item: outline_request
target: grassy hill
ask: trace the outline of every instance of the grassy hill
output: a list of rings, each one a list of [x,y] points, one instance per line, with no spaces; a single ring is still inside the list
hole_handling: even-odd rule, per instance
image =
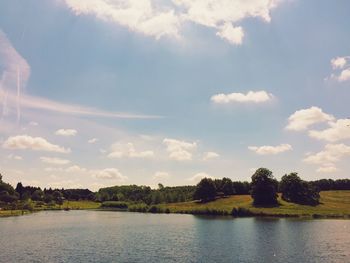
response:
[[[252,198],[248,195],[237,195],[219,199],[208,203],[188,202],[158,205],[163,210],[168,209],[172,213],[209,214],[231,214],[233,208],[240,208],[249,214],[254,215],[286,216],[298,216],[331,217],[350,217],[350,191],[326,191],[320,193],[321,197],[320,202],[322,204],[315,206],[308,206],[285,202],[279,197],[280,206],[268,208],[257,208],[252,206]]]

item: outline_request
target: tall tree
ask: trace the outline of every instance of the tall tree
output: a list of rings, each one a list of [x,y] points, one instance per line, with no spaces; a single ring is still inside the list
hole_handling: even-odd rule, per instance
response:
[[[253,204],[256,206],[270,206],[278,204],[277,199],[277,190],[278,182],[275,180],[271,171],[265,168],[260,168],[252,175],[251,191],[251,195],[253,199]]]
[[[197,185],[194,194],[194,199],[199,200],[201,200],[202,202],[206,202],[215,199],[216,194],[216,190],[215,185],[213,180],[209,178],[203,178]]]

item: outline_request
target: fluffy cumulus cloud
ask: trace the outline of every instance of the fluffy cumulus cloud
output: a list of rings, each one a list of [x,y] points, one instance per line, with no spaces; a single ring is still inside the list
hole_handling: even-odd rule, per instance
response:
[[[166,149],[169,155],[169,158],[174,160],[181,161],[185,161],[192,160],[193,155],[193,151],[197,148],[197,146],[196,142],[189,142],[177,140],[176,139],[164,138],[163,143],[166,147]]]
[[[334,116],[324,113],[321,108],[315,107],[309,107],[311,108],[299,110],[292,114],[288,119],[288,124],[285,128],[289,130],[300,131],[308,129],[311,126],[315,124],[332,121],[335,119]]]
[[[253,0],[249,1],[243,0],[163,0],[165,1],[152,0],[61,0],[77,15],[92,15],[102,20],[111,22],[127,28],[132,31],[139,32],[158,39],[164,36],[176,38],[181,37],[181,30],[185,23],[189,23],[198,24],[216,30],[218,36],[235,45],[241,44],[244,34],[244,30],[238,25],[244,18],[259,18],[266,22],[270,22],[271,18],[271,10],[284,0]]]
[[[193,183],[197,183],[204,178],[207,178],[214,179],[216,178],[204,172],[200,172],[195,174],[191,177],[187,178],[187,180]]]
[[[77,130],[73,129],[60,129],[55,132],[56,135],[69,137],[70,136],[76,136],[77,134]]]
[[[334,166],[334,162],[335,163],[339,161],[344,157],[350,155],[350,146],[343,144],[327,144],[323,150],[317,153],[313,154],[309,154],[304,160],[304,162],[312,164],[318,164],[324,166],[322,167],[327,167]]]
[[[331,75],[331,79],[334,79],[340,82],[344,82],[350,80],[350,56],[343,56],[345,57],[341,57],[333,58],[331,61],[331,65],[333,69],[333,71]]]
[[[214,152],[205,152],[203,155],[203,160],[207,161],[206,160],[216,159],[220,157],[220,155],[218,153]]]
[[[154,157],[154,152],[150,150],[142,151],[137,151],[132,143],[128,143],[124,144],[120,143],[116,143],[111,146],[111,151],[108,155],[109,158],[150,158]]]
[[[92,171],[92,176],[98,179],[105,179],[114,180],[120,182],[125,182],[127,179],[127,177],[122,174],[118,169],[114,168],[107,168],[100,170]]]
[[[259,146],[261,147],[255,146],[249,146],[248,149],[260,155],[274,155],[288,151],[292,150],[292,146],[288,144],[279,144],[281,145],[273,146]]]
[[[28,149],[38,151],[58,152],[59,153],[69,153],[71,149],[67,149],[63,147],[53,144],[49,142],[45,139],[41,137],[33,137],[26,135],[19,135],[17,136],[10,136],[3,144],[3,148],[10,149]]]
[[[211,97],[211,101],[217,104],[241,103],[261,103],[270,101],[273,97],[273,95],[265,91],[250,91],[245,94],[243,93],[218,94],[214,95]]]
[[[344,68],[347,63],[347,57],[339,57],[331,59],[331,64],[333,69],[340,69]]]
[[[156,180],[168,179],[170,176],[171,175],[167,172],[157,171],[159,172],[157,172],[153,175],[153,179]]]
[[[53,157],[40,157],[40,160],[44,163],[56,165],[65,165],[70,163],[70,161],[66,159],[57,158]]]
[[[216,34],[218,36],[221,38],[226,40],[232,44],[237,45],[241,45],[243,41],[244,33],[244,32],[241,26],[235,27],[231,25],[233,24],[229,23],[225,23]]]
[[[349,139],[350,137],[350,119],[338,119],[337,121],[333,122],[329,122],[330,127],[326,129],[318,131],[319,130],[313,130],[309,131],[309,136],[316,139],[323,140],[330,142],[335,142],[340,140]]]

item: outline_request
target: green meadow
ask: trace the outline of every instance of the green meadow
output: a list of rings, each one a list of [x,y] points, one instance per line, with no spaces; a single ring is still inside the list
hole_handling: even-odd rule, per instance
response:
[[[240,209],[250,212],[250,215],[275,216],[311,216],[318,217],[316,216],[325,217],[350,217],[350,191],[325,191],[320,193],[321,196],[319,205],[315,206],[299,205],[294,203],[290,203],[278,198],[279,206],[275,207],[254,207],[252,204],[252,199],[250,195],[235,195],[224,198],[217,199],[214,201],[206,203],[194,202],[196,201],[168,204],[163,204],[159,205],[160,210],[164,210],[168,209],[170,213],[175,213],[204,214],[207,212],[209,214],[231,214],[233,208]]]
[[[279,206],[273,207],[254,207],[252,204],[252,199],[250,195],[235,195],[218,199],[207,203],[203,203],[194,201],[153,205],[148,206],[145,204],[129,204],[128,211],[135,212],[170,213],[198,214],[231,215],[233,209],[244,211],[236,216],[265,216],[288,217],[324,217],[329,218],[336,217],[350,218],[350,191],[344,190],[342,191],[324,191],[320,193],[321,197],[319,205],[315,206],[299,205],[294,203],[290,203],[278,198]],[[46,205],[39,206],[35,204],[32,212],[47,210],[61,210],[67,208],[74,210],[102,209],[107,210],[106,208],[101,207],[101,203],[90,201],[66,201],[61,205],[48,206]],[[16,216],[29,213],[31,211],[24,210],[0,210],[0,217],[11,216]],[[119,208],[114,210],[120,211]]]

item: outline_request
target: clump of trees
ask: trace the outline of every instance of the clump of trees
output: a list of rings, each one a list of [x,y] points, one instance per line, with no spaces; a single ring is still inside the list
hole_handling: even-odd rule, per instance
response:
[[[225,178],[219,179],[203,178],[196,186],[195,190],[193,194],[193,200],[199,200],[202,202],[207,202],[213,200],[217,197],[223,197],[236,194],[249,194],[250,190],[250,184],[247,182],[234,182],[229,178],[223,177]]]
[[[203,202],[207,202],[215,199],[216,195],[216,188],[215,184],[213,180],[209,178],[203,178],[197,185],[194,194],[194,199],[198,200],[198,199],[202,201]]]
[[[315,205],[319,204],[320,195],[319,192],[319,188],[316,187],[311,183],[304,181],[299,177],[297,173],[291,173],[288,175],[284,175],[281,180],[279,189],[282,194],[282,199],[288,202],[291,202],[299,204],[308,205]]]
[[[95,200],[95,193],[87,189],[48,189],[44,188],[43,191],[40,187],[24,186],[20,181],[14,189],[10,184],[4,182],[0,173],[0,208],[5,209],[15,209],[32,210],[34,205],[38,207],[42,205],[62,205],[65,200]]]
[[[96,197],[97,200],[102,202],[107,201],[119,201],[135,203],[144,203],[148,205],[153,204],[168,203],[183,202],[192,200],[194,191],[195,191],[195,186],[185,186],[165,187],[161,184],[158,184],[158,189],[152,189],[148,186],[127,185],[102,188],[97,192]]]
[[[2,176],[0,173],[0,202],[9,203],[11,203],[16,201],[19,199],[19,195],[11,185],[2,181]]]
[[[277,194],[278,185],[278,181],[274,178],[272,172],[265,168],[260,168],[252,175],[251,190],[251,195],[253,199],[253,204],[256,206],[275,206],[278,204],[277,199],[278,195]]]

